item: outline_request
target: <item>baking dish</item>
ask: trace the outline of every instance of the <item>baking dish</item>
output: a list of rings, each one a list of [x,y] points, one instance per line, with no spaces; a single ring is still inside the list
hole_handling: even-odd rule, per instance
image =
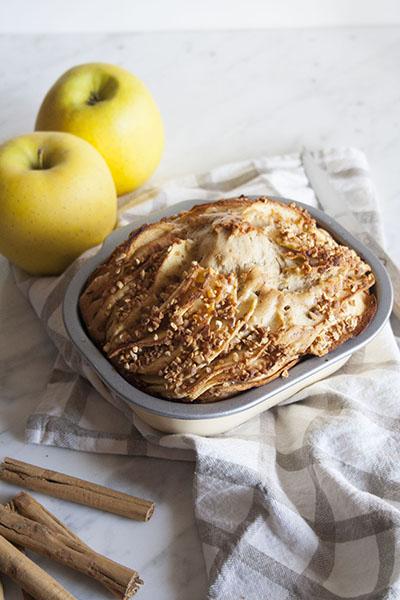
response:
[[[89,338],[80,319],[78,303],[81,292],[89,276],[98,265],[105,261],[114,249],[127,238],[132,230],[145,223],[152,223],[202,203],[198,200],[188,200],[136,219],[134,224],[130,224],[115,231],[106,239],[99,252],[88,260],[73,277],[66,291],[63,307],[63,316],[66,329],[74,345],[92,369],[97,373],[112,395],[128,403],[141,419],[156,429],[172,433],[189,433],[203,435],[215,435],[226,431],[288,398],[306,386],[328,376],[340,368],[354,352],[372,340],[382,328],[390,315],[393,299],[392,287],[387,272],[379,260],[368,248],[322,211],[297,202],[299,206],[307,209],[321,227],[327,230],[338,242],[353,248],[371,267],[376,279],[374,290],[377,300],[377,313],[364,331],[323,357],[308,356],[291,368],[287,379],[278,378],[263,386],[245,391],[234,397],[207,404],[185,404],[151,396],[128,383],[115,369]],[[271,198],[288,204],[294,201],[283,198]]]

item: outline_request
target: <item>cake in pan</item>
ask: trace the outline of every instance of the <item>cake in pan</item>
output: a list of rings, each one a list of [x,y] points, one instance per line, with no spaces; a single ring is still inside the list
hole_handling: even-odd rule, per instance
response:
[[[253,200],[242,197],[195,206],[190,210],[135,230],[90,277],[80,297],[80,312],[89,336],[127,381],[152,395],[184,402],[209,402],[232,396],[244,390],[267,383],[278,376],[287,377],[292,366],[307,355],[322,356],[364,329],[376,311],[376,299],[371,290],[375,280],[370,267],[351,249],[336,242],[328,232],[319,227],[306,210],[263,197]]]

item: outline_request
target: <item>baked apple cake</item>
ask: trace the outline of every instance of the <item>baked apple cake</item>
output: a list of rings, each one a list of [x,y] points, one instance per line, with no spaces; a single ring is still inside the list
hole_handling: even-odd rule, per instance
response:
[[[184,402],[210,402],[234,395],[246,389],[265,384],[278,376],[287,377],[289,369],[307,355],[322,356],[363,330],[374,315],[377,300],[370,289],[375,282],[370,267],[351,249],[336,242],[328,232],[319,227],[307,211],[293,204],[289,205],[263,197],[254,200],[242,197],[195,206],[188,211],[136,229],[90,277],[80,298],[80,312],[90,337],[127,381],[152,395]]]

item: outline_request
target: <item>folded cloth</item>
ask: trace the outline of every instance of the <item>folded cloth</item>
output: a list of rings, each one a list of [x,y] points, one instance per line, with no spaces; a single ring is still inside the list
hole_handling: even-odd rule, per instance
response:
[[[78,355],[65,333],[60,308],[68,281],[95,248],[76,261],[60,278],[33,278],[15,270],[16,282],[31,302],[58,351],[52,375],[39,406],[27,421],[26,440],[34,443],[61,446],[79,450],[191,460],[196,460],[195,487],[195,513],[209,577],[209,599],[275,599],[400,598],[399,515],[400,487],[400,356],[389,325],[365,348],[357,352],[338,373],[299,392],[289,400],[225,434],[211,439],[192,435],[165,435],[142,423],[124,402],[113,399],[96,375]],[[301,153],[285,156],[265,157],[220,167],[200,176],[190,176],[126,196],[120,200],[119,216],[121,224],[134,223],[137,216],[185,199],[215,199],[243,194],[285,196],[312,205],[318,204],[303,169]],[[381,240],[381,227],[376,199],[365,157],[359,150],[346,148],[312,153],[314,158],[328,173],[332,185],[343,194],[349,209],[366,230]]]

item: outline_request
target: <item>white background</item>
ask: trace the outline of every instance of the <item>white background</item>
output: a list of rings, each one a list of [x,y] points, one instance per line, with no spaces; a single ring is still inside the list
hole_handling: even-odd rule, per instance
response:
[[[393,25],[400,23],[400,0],[394,0],[129,0],[0,0],[0,33],[11,32],[37,33],[46,32],[92,32],[115,31],[170,31],[174,30],[247,29],[286,27]]]

